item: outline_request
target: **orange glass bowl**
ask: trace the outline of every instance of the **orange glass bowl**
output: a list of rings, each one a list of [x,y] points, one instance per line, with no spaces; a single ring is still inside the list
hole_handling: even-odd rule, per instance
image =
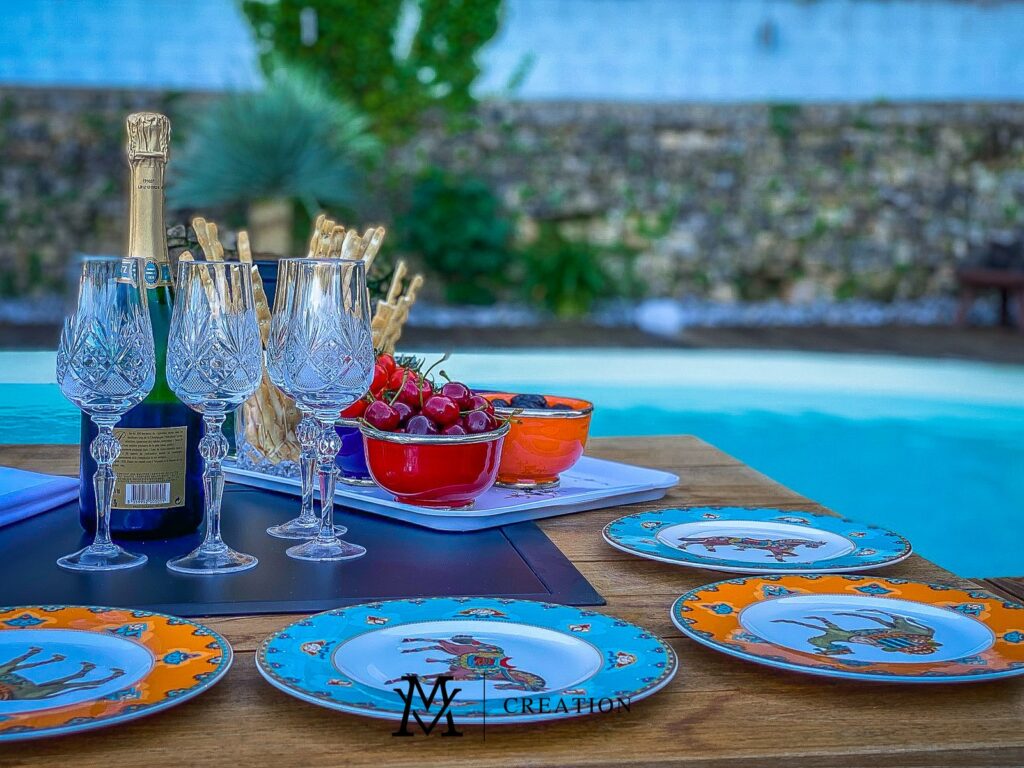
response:
[[[571,410],[524,409],[496,406],[495,411],[499,417],[509,419],[511,428],[503,449],[496,483],[504,487],[531,489],[550,489],[558,486],[560,474],[574,466],[582,454],[586,445],[594,404],[582,399],[556,396],[545,396],[548,403],[568,406]],[[495,399],[510,400],[514,393],[490,392],[482,395],[491,402]]]
[[[500,428],[485,433],[454,436],[416,435],[379,431],[364,423],[361,427],[369,472],[374,481],[401,503],[438,509],[454,509],[468,507],[496,481],[504,441],[510,426],[504,423]]]

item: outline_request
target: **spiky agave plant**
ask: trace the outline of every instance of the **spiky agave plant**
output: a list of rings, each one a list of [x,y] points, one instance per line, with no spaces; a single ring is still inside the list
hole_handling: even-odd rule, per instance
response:
[[[370,121],[354,107],[333,97],[317,80],[297,70],[279,66],[270,72],[262,91],[226,94],[190,124],[187,143],[176,165],[178,172],[167,190],[170,205],[193,208],[243,202],[250,203],[281,198],[300,201],[311,216],[323,206],[351,205],[355,197],[354,187],[360,167],[380,151],[380,143],[370,131]]]

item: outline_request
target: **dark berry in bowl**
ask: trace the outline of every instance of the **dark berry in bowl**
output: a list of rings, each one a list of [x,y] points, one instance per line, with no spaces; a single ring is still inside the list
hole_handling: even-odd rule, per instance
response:
[[[548,408],[547,400],[544,396],[532,394],[517,394],[512,397],[510,401],[511,406],[517,408],[544,409]]]

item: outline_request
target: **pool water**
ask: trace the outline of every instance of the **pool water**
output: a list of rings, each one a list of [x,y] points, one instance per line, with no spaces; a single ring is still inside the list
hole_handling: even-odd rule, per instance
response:
[[[844,515],[891,527],[911,539],[916,551],[961,575],[981,577],[1024,574],[1024,367],[893,358],[781,353],[678,351],[591,351],[564,353],[457,354],[444,365],[449,374],[477,386],[575,395],[593,400],[596,406],[592,432],[594,436],[695,434],[782,483]],[[0,442],[77,442],[77,414],[53,383],[53,353],[0,353]]]

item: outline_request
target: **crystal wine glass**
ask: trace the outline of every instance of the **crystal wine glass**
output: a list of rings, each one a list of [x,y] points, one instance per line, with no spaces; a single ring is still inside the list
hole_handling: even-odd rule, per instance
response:
[[[155,385],[155,354],[151,323],[147,309],[145,291],[140,289],[139,261],[131,258],[89,258],[83,262],[76,312],[64,322],[59,344],[56,367],[57,381],[64,395],[91,418],[99,430],[89,449],[98,466],[93,478],[96,501],[97,525],[93,543],[77,552],[60,558],[57,562],[62,568],[78,571],[117,570],[143,565],[147,556],[130,553],[112,542],[110,535],[110,511],[116,479],[113,467],[122,447],[112,430],[124,414],[142,401]]]
[[[287,389],[298,402],[313,414],[320,432],[316,443],[322,515],[316,539],[287,549],[288,556],[298,559],[321,561],[349,560],[366,554],[365,548],[341,540],[335,532],[333,521],[334,492],[337,473],[336,460],[341,442],[334,425],[340,411],[365,394],[371,384],[374,359],[370,322],[370,305],[362,260],[326,260],[296,259],[294,295],[286,312],[281,373]]]
[[[296,428],[296,436],[300,445],[300,473],[301,503],[299,516],[284,523],[267,528],[267,534],[279,538],[308,540],[317,536],[320,526],[320,519],[313,509],[314,483],[313,471],[316,460],[316,443],[320,430],[310,410],[299,403],[295,403],[303,416]],[[272,383],[291,399],[296,400],[288,389],[283,373],[284,332],[288,329],[286,320],[294,293],[297,259],[282,259],[278,261],[277,283],[272,320],[268,337],[266,361],[268,375]],[[345,526],[335,525],[337,535],[343,535],[348,531]]]
[[[232,550],[222,539],[220,520],[224,479],[222,464],[230,446],[221,431],[227,412],[236,408],[254,394],[262,378],[262,347],[254,306],[250,266],[238,263],[181,261],[178,268],[178,283],[168,340],[167,367],[168,384],[182,402],[203,415],[204,433],[198,448],[204,461],[205,535],[202,544],[190,554],[169,561],[166,567],[175,572],[191,574],[219,574],[246,570],[257,565],[257,557]]]

